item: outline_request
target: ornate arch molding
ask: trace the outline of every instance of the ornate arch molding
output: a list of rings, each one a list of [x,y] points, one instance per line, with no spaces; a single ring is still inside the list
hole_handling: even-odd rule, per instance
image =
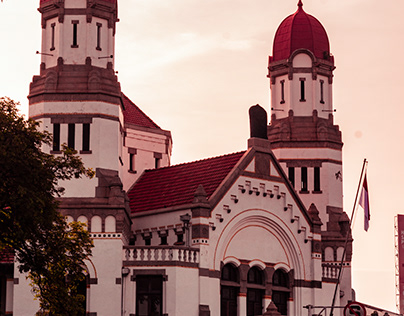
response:
[[[227,262],[227,261],[235,263],[233,260],[224,257],[227,248],[232,240],[239,231],[253,225],[261,227],[265,229],[275,236],[281,243],[290,261],[290,267],[287,267],[286,271],[294,270],[294,277],[298,279],[305,279],[305,266],[303,260],[302,261],[303,255],[298,242],[293,233],[285,223],[275,214],[265,210],[251,209],[243,212],[234,217],[225,227],[218,238],[213,258],[213,265],[215,270],[220,270],[222,261]],[[259,258],[250,258],[253,261]],[[240,258],[243,259],[249,259],[247,258]]]

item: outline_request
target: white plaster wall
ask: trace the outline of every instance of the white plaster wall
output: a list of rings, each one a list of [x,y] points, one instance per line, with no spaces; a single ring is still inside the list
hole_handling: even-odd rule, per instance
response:
[[[312,65],[312,60],[310,56],[304,53],[299,53],[301,54],[297,54],[293,59],[292,63],[293,67],[310,67],[311,69]]]
[[[86,8],[87,4],[87,1],[85,0],[65,0],[65,8]]]
[[[90,126],[90,146],[91,154],[82,154],[80,155],[86,168],[102,168],[114,170],[119,170],[120,166],[119,158],[121,134],[118,119],[121,112],[119,105],[101,102],[42,102],[30,106],[28,115],[32,118],[48,113],[57,114],[92,115],[103,114],[115,120],[106,119],[99,117],[94,117]],[[66,188],[64,197],[94,197],[95,193],[95,188],[98,184],[98,179],[94,177],[93,179],[84,178],[60,182],[60,186]],[[75,141],[75,148],[79,153],[82,149],[82,124],[76,124]],[[50,118],[44,118],[39,120],[41,122],[40,129],[53,133],[53,126]],[[68,128],[68,124],[61,124],[61,131],[60,140],[61,144],[67,143]],[[52,149],[49,145],[43,148],[48,152]]]
[[[5,307],[6,315],[11,314],[12,314],[13,310],[14,290],[13,292],[14,286],[14,278],[9,278],[11,279],[7,279],[6,284],[6,298]]]
[[[336,175],[339,171],[342,175],[342,164],[327,162],[323,162],[320,171],[320,188],[322,192],[321,194],[315,194],[311,193],[314,188],[314,168],[308,168],[308,184],[309,194],[299,194],[299,195],[307,209],[313,202],[319,210],[323,224],[325,224],[328,220],[328,215],[326,212],[326,205],[342,208],[343,206],[343,184],[340,178],[337,179]],[[341,150],[318,148],[284,148],[280,149],[274,149],[273,152],[278,159],[296,159],[300,160],[309,159],[327,159],[334,160],[338,162],[342,162],[342,152]],[[300,168],[295,168],[295,187],[297,192],[299,193],[301,186],[301,175]],[[280,163],[286,175],[288,172],[286,163]],[[323,225],[321,229],[326,230],[326,225]]]
[[[57,65],[57,58],[62,57],[65,64],[79,64],[84,65],[87,57],[91,57],[93,67],[96,66],[106,69],[108,61],[114,63],[115,38],[113,33],[113,29],[108,27],[108,21],[97,17],[93,17],[91,23],[87,23],[86,15],[65,15],[64,23],[60,23],[57,18],[47,20],[46,27],[42,32],[42,50],[41,61],[45,63],[47,68],[53,67]],[[73,43],[73,30],[72,21],[79,21],[77,29],[77,48],[71,47]],[[70,8],[81,8],[83,3],[86,8],[86,0],[79,0],[75,1],[71,0]],[[101,42],[101,50],[97,50],[97,22],[102,24],[100,36]],[[54,44],[55,50],[50,50],[52,38],[52,23],[55,23],[55,31]],[[66,2],[66,9],[68,4]],[[114,56],[111,58],[107,56]]]
[[[213,211],[212,221],[217,230],[210,232],[210,243],[215,248],[211,250],[211,269],[220,270],[220,262],[228,257],[232,257],[249,260],[262,260],[268,262],[279,263],[283,262],[288,266],[296,270],[295,278],[305,278],[310,275],[311,249],[311,242],[304,243],[304,239],[310,237],[309,225],[298,209],[297,205],[286,188],[285,184],[258,179],[253,179],[245,177],[240,177]],[[275,190],[275,186],[279,187],[279,192],[285,196],[279,199],[267,196],[251,194],[246,191],[243,195],[237,186],[245,185],[246,181],[251,181],[252,187],[260,187],[261,184],[265,185],[265,190]],[[297,234],[298,227],[306,227],[307,233]],[[234,203],[230,195],[236,195],[239,203]],[[218,213],[224,218],[223,223],[216,219]],[[284,211],[284,207],[288,204],[292,205],[291,210]],[[224,206],[229,206],[231,213],[225,211]],[[300,218],[292,224],[290,218]],[[281,247],[274,247],[275,243]],[[283,249],[283,253],[276,249]],[[263,247],[268,251],[262,251]]]
[[[34,296],[31,290],[30,281],[26,279],[26,275],[19,273],[18,268],[18,264],[15,264],[14,273],[14,278],[18,279],[18,284],[14,284],[13,307],[13,316],[21,316],[34,315],[39,309],[39,304],[38,300],[35,300]]]
[[[163,314],[174,315],[181,315],[198,316],[199,312],[199,285],[198,283],[199,269],[195,268],[181,267],[158,266],[156,267],[130,267],[130,275],[132,275],[134,270],[162,270],[164,269],[167,276],[167,281],[163,281]],[[135,314],[136,308],[136,282],[130,281],[129,275],[125,280],[125,295],[124,297],[125,315],[129,315],[131,313]]]
[[[164,230],[168,229],[168,236],[167,241],[169,245],[173,245],[177,241],[177,237],[174,231],[174,227],[183,227],[183,224],[180,220],[180,216],[187,214],[187,213],[191,215],[191,210],[181,210],[168,213],[150,214],[149,212],[148,216],[136,217],[132,217],[133,224],[132,226],[132,230],[136,235],[136,245],[141,246],[145,245],[143,238],[140,232],[136,232],[139,230],[143,232],[146,230],[151,232],[152,236],[151,245],[156,246],[160,245],[161,241],[157,231]],[[186,237],[184,236],[184,242]],[[190,233],[188,230],[188,234]]]
[[[279,118],[287,117],[291,106],[291,101],[290,96],[291,92],[290,89],[291,83],[289,79],[288,80],[288,75],[284,75],[276,78],[275,84],[270,84],[271,92],[271,114],[276,114],[276,117]],[[281,103],[282,99],[282,94],[281,81],[284,81],[284,99],[285,103]]]
[[[38,116],[45,114],[43,113],[60,114],[102,114],[110,117],[117,120],[119,119],[120,105],[116,104],[109,103],[96,101],[83,101],[73,102],[71,101],[67,102],[59,101],[54,102],[41,102],[29,105],[29,117],[34,119]]]
[[[312,116],[313,110],[317,110],[319,117],[327,118],[333,109],[332,96],[332,84],[330,84],[327,77],[318,75],[316,80],[312,80],[312,73],[300,73],[298,72],[293,74],[293,79],[289,80],[288,75],[283,75],[276,78],[275,84],[271,84],[271,108],[275,109],[270,112],[274,113],[278,119],[281,118],[287,117],[290,109],[294,111],[294,116]],[[292,62],[293,68],[312,68],[312,59],[306,54],[302,53],[295,56]],[[300,78],[305,78],[305,102],[300,102]],[[284,95],[285,103],[281,105],[281,81],[284,80]],[[323,82],[323,96],[324,104],[321,103],[321,79]]]
[[[155,132],[151,129],[148,131],[143,131],[127,128],[127,135],[125,141],[125,147],[123,148],[122,157],[124,164],[122,174],[122,179],[124,187],[124,190],[128,190],[140,176],[145,169],[155,169],[155,162],[154,153],[158,153],[162,154],[162,158],[160,162],[160,167],[165,167],[170,165],[171,151],[171,140],[168,136],[161,133]],[[134,158],[134,168],[135,172],[129,172],[129,148],[137,149]]]
[[[96,312],[98,316],[121,315],[121,284],[116,284],[116,279],[121,278],[122,260],[122,240],[119,238],[95,238],[94,241],[93,256],[91,260],[94,266],[96,275],[90,275],[90,278],[98,278],[98,284],[91,284],[89,293],[90,295],[89,302],[90,312]]]

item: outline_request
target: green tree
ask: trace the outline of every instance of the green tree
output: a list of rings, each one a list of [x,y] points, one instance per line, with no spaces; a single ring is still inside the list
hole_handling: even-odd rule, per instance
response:
[[[50,133],[38,131],[39,123],[33,120],[25,120],[18,112],[16,103],[8,98],[0,98],[0,251],[7,249],[13,249],[17,261],[21,272],[28,272],[36,294],[43,309],[48,311],[53,315],[77,315],[76,306],[80,312],[81,298],[76,292],[78,282],[83,278],[84,260],[90,256],[93,245],[88,233],[80,224],[67,225],[58,210],[58,203],[56,198],[63,193],[63,189],[57,183],[62,180],[67,180],[83,176],[94,177],[94,172],[90,169],[86,169],[74,150],[64,147],[61,156],[55,156],[46,153],[41,150],[44,145],[51,145],[52,137]],[[66,313],[65,302],[72,306],[71,312]]]

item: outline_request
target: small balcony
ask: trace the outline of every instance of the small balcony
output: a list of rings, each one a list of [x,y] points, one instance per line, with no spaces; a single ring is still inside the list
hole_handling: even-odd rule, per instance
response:
[[[123,250],[123,265],[128,267],[129,266],[168,266],[191,267],[199,267],[199,249],[195,248],[180,246],[125,246]]]

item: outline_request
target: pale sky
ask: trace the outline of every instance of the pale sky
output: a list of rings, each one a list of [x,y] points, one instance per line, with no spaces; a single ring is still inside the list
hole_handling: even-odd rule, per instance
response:
[[[119,21],[117,26],[115,64],[122,90],[147,114],[164,129],[171,130],[174,142],[172,163],[179,163],[244,150],[249,136],[248,111],[250,106],[258,103],[269,111],[269,83],[266,77],[268,57],[272,52],[272,42],[276,29],[284,18],[296,11],[297,0],[119,0]],[[344,143],[344,205],[346,213],[351,214],[363,158],[369,159],[368,174],[371,214],[370,229],[366,234],[363,229],[363,211],[359,208],[354,228],[353,284],[358,301],[395,311],[394,217],[398,213],[404,213],[404,206],[401,200],[404,171],[402,167],[404,126],[403,121],[404,60],[401,55],[404,50],[404,20],[402,16],[404,0],[303,0],[305,11],[319,19],[327,31],[336,66],[333,88],[336,124],[340,126]],[[39,73],[40,56],[34,53],[40,49],[41,25],[38,11],[39,0],[5,0],[0,5],[0,34],[2,41],[0,64],[0,96],[8,96],[20,102],[22,111],[27,114],[27,95],[32,76]]]

